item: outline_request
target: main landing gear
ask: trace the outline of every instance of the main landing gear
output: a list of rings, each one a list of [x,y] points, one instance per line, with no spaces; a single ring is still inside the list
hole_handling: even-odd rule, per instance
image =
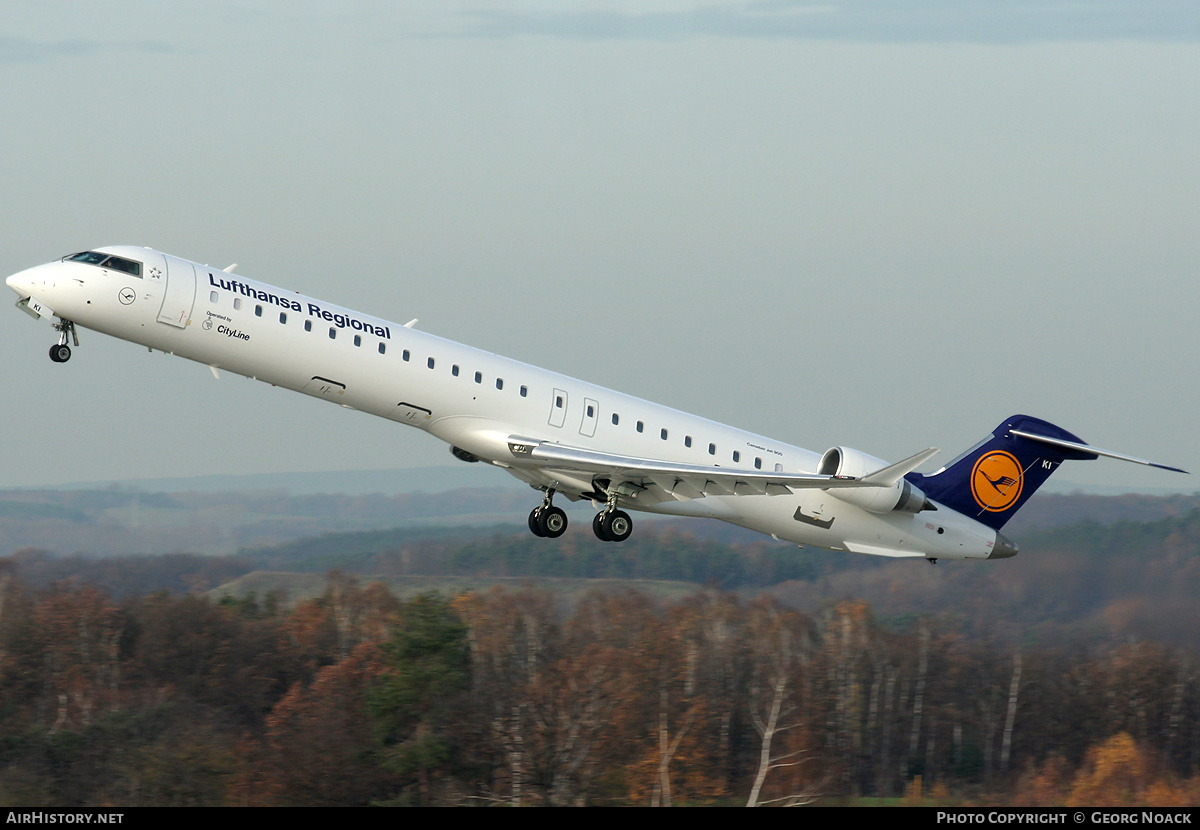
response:
[[[623,511],[615,509],[615,505],[611,504],[596,515],[593,520],[593,532],[600,541],[621,542],[629,538],[632,532],[632,521],[628,514]]]
[[[559,508],[553,506],[552,501],[555,490],[549,489],[542,503],[529,514],[528,521],[529,528],[536,536],[548,538],[557,538],[565,532],[568,524],[565,512]]]
[[[618,493],[616,489],[606,488],[607,494],[606,505],[593,519],[592,525],[595,536],[602,541],[611,542],[622,542],[629,538],[632,532],[632,521],[628,514],[618,509],[617,504]]]
[[[65,363],[70,359],[72,352],[68,342],[69,336],[73,341],[74,345],[78,348],[79,342],[74,322],[60,318],[58,323],[53,324],[53,328],[60,333],[58,342],[50,348],[49,353],[50,359],[56,363]]]
[[[605,508],[596,514],[592,522],[593,532],[599,540],[610,542],[623,542],[632,534],[632,521],[629,515],[623,511],[616,509],[616,496],[610,498]],[[547,538],[557,538],[565,533],[568,523],[567,516],[563,510],[553,506],[552,501],[555,491],[550,489],[539,506],[530,512],[528,519],[529,530],[536,536]]]

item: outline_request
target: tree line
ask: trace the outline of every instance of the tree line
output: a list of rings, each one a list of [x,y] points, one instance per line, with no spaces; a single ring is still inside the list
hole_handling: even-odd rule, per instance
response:
[[[928,617],[898,628],[881,624],[864,602],[841,601],[810,617],[767,597],[745,598],[709,589],[669,604],[635,592],[593,592],[568,610],[546,591],[499,591],[398,600],[382,587],[334,572],[320,597],[286,608],[269,596],[215,601],[194,595],[159,592],[116,599],[96,587],[61,584],[30,588],[12,567],[0,568],[0,802],[13,806],[492,804],[508,805],[845,803],[864,798],[934,798],[940,803],[1196,803],[1200,796],[1200,677],[1193,655],[1143,642],[1074,649],[988,644]]]

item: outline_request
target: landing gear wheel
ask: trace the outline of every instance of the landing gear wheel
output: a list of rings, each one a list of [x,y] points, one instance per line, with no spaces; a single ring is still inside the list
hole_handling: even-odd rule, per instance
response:
[[[593,534],[601,541],[607,542],[612,541],[604,528],[604,524],[603,520],[606,514],[603,512],[598,512],[594,517],[592,523]]]
[[[531,532],[536,536],[542,537],[545,535],[540,528],[540,516],[541,508],[539,507],[531,511],[528,517],[528,525]]]
[[[79,341],[73,322],[60,317],[52,327],[59,332],[58,343],[51,347],[49,352],[51,360],[56,363],[65,363],[71,358],[71,350],[67,342],[73,341],[75,346],[79,347]]]
[[[568,521],[565,513],[562,509],[555,507],[550,507],[540,511],[536,522],[541,535],[548,538],[558,538],[566,532]]]
[[[609,541],[618,542],[625,541],[632,534],[632,521],[628,514],[620,510],[614,510],[601,515],[601,527],[604,531]]]

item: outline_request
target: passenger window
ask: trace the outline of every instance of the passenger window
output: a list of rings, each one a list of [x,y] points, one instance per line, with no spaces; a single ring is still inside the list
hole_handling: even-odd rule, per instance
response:
[[[662,440],[667,440],[668,436],[668,429],[664,428],[660,430],[660,436]]]
[[[332,340],[336,338],[337,329],[334,327],[330,327],[329,332],[329,338]]]
[[[564,402],[562,396],[556,396],[555,404],[556,408],[563,408]]]
[[[732,454],[732,459],[735,463],[740,461],[740,451],[735,450]]]
[[[593,405],[588,405],[586,408],[586,413],[588,418],[593,418],[595,413]]]
[[[612,424],[614,425],[618,425],[619,421],[619,416],[617,413],[613,413],[612,416]]]
[[[522,385],[520,388],[520,397],[527,397],[528,390],[526,386]]]
[[[429,357],[427,360],[427,366],[429,369],[433,369],[435,365],[435,361],[433,357]]]
[[[685,447],[691,448],[692,444],[692,436],[685,436],[684,443]]]
[[[636,431],[641,434],[644,430],[644,423],[639,420],[636,424]]]
[[[261,318],[262,316],[263,309],[261,305],[255,305],[255,316]]]
[[[496,387],[499,391],[503,389],[503,381],[501,378],[497,378],[496,383]]]
[[[311,320],[305,320],[304,327],[305,332],[311,332],[312,328],[312,324]]]
[[[762,465],[762,458],[756,457],[754,461],[754,465],[756,469],[761,469]]]
[[[403,361],[408,362],[410,359],[410,351],[406,349],[402,351],[402,357]]]
[[[242,306],[242,302],[241,298],[235,297],[233,302],[234,310],[240,310]]]
[[[386,345],[384,342],[380,342],[378,346],[378,352],[383,355],[386,351]]]
[[[282,324],[286,324],[287,320],[287,314],[284,312],[280,312],[279,317],[279,322]]]
[[[474,381],[479,385],[482,381],[482,375],[480,372],[476,372],[474,376]]]
[[[361,346],[361,336],[356,334],[353,339],[354,345],[357,347]]]
[[[218,295],[216,291],[212,291],[210,294],[210,302],[214,304],[218,302]]]
[[[716,448],[715,444],[711,443],[708,446],[708,451],[710,455],[716,455]]]
[[[455,364],[452,367],[452,375],[456,377],[459,376],[460,370],[459,365]]]

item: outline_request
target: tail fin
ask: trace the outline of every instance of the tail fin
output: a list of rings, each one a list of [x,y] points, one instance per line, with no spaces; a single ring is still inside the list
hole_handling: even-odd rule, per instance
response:
[[[988,437],[940,470],[930,475],[911,473],[905,478],[918,487],[930,498],[998,531],[1065,460],[1092,460],[1101,455],[1181,472],[1185,471],[1088,446],[1076,436],[1044,420],[1024,415],[1014,415],[1003,422]]]

